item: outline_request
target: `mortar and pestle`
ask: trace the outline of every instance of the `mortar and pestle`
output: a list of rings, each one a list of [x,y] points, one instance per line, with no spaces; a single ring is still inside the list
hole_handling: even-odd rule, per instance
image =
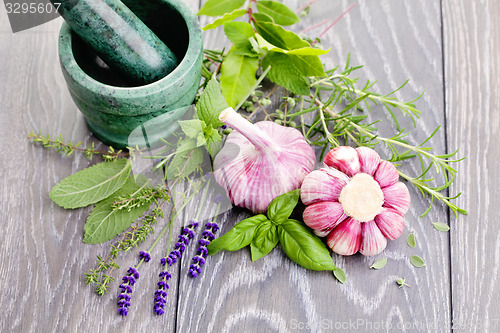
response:
[[[185,114],[194,99],[201,79],[201,66],[203,53],[202,34],[197,18],[183,1],[176,0],[152,0],[146,1],[124,0],[50,0],[54,3],[60,3],[59,12],[65,20],[60,30],[59,43],[59,56],[64,77],[73,100],[83,114],[90,129],[101,141],[116,148],[143,146],[155,147],[178,127],[177,121]],[[142,133],[136,137],[130,133]]]

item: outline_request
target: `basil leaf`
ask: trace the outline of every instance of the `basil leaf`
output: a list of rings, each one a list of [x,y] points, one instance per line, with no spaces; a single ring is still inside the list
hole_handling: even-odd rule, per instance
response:
[[[202,7],[196,15],[219,16],[231,12],[236,9],[240,8],[244,4],[246,0],[208,0]]]
[[[259,12],[268,15],[273,18],[275,23],[281,25],[285,26],[294,24],[300,21],[299,17],[287,6],[282,3],[276,1],[266,0],[259,0],[256,5]]]
[[[294,94],[303,95],[309,95],[310,91],[310,81],[300,73],[296,67],[287,60],[287,55],[273,52],[269,52],[262,60],[262,67],[265,68],[272,66],[266,77],[273,82],[283,87]]]
[[[245,22],[228,22],[224,24],[224,31],[226,36],[234,45],[236,49],[235,51],[239,52],[240,54],[243,52],[248,55],[255,57],[259,56],[255,51],[249,39],[255,36],[255,32],[250,24]]]
[[[410,248],[415,248],[416,244],[415,238],[415,234],[414,233],[410,233],[412,234],[409,234],[407,238],[407,242],[408,246],[412,247]]]
[[[325,245],[312,231],[297,220],[288,219],[278,226],[278,234],[281,245],[288,257],[295,262],[305,268],[311,270],[334,270],[335,266]]]
[[[254,235],[255,230],[258,225],[267,220],[266,216],[260,214],[255,216],[245,219],[236,224],[233,228],[224,235],[213,240],[208,246],[208,250],[210,255],[215,254],[221,250],[236,251],[248,245],[252,242]]]
[[[217,28],[218,27],[226,22],[232,21],[233,20],[246,14],[248,10],[244,9],[236,9],[230,13],[226,13],[223,17],[216,20],[212,23],[206,25],[202,30],[204,31]]]
[[[387,258],[380,258],[374,262],[370,268],[378,270],[379,269],[384,268],[387,263]]]
[[[450,230],[450,227],[446,224],[439,222],[435,222],[437,223],[432,223],[435,229],[439,231],[446,232]]]
[[[343,284],[346,282],[346,275],[344,271],[340,268],[336,267],[333,271],[333,274],[338,281]]]
[[[80,171],[64,179],[54,186],[49,195],[52,200],[61,207],[69,209],[84,207],[98,202],[110,196],[123,186],[127,180],[132,168],[130,161],[127,159],[119,159],[112,162],[103,162]]]
[[[202,121],[208,126],[217,127],[221,127],[223,124],[219,119],[220,112],[228,107],[228,106],[221,92],[221,88],[219,82],[213,77],[207,84],[196,105],[196,111],[198,118]]]
[[[269,221],[265,221],[257,227],[255,231],[253,240],[251,244],[251,249],[252,261],[256,261],[261,258],[267,255],[277,245],[278,241],[277,227]]]
[[[300,191],[301,190],[297,189],[292,191],[285,193],[279,196],[272,200],[268,207],[267,214],[268,218],[275,223],[279,224],[287,220],[293,211],[297,204],[299,199]]]
[[[143,215],[148,209],[151,203],[130,209],[130,211],[126,209],[119,210],[113,209],[112,204],[120,198],[129,194],[137,193],[140,188],[133,178],[129,178],[123,187],[116,192],[110,197],[98,203],[93,209],[87,219],[84,229],[85,232],[83,242],[89,244],[96,244],[105,242],[112,239],[119,234],[127,229],[132,223]]]
[[[277,47],[285,50],[289,50],[298,49],[311,46],[308,42],[299,37],[298,35],[291,31],[285,29],[279,25],[271,22],[256,21],[255,26],[258,33],[268,42],[273,45]]]
[[[246,97],[256,82],[256,72],[259,66],[258,58],[241,55],[235,53],[236,48],[232,48],[228,53],[221,66],[221,77],[220,77],[222,93],[229,106],[234,107],[244,98]]]
[[[416,255],[414,255],[410,257],[410,261],[412,265],[419,268],[425,266],[425,263],[423,259]]]

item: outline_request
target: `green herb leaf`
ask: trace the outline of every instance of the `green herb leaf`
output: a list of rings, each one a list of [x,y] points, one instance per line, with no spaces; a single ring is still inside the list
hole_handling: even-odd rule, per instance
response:
[[[246,55],[257,57],[258,55],[255,51],[249,39],[253,38],[255,36],[255,32],[250,24],[245,22],[228,22],[224,24],[224,31],[228,39],[234,44],[235,48],[232,52],[237,52],[240,54],[244,53]]]
[[[293,55],[287,54],[289,60],[298,70],[303,76],[326,76],[323,65],[320,60],[318,56],[308,55]]]
[[[231,12],[236,9],[240,8],[245,2],[245,0],[208,0],[202,7],[196,15],[219,16]]]
[[[222,236],[217,238],[211,242],[208,246],[208,250],[210,255],[216,254],[218,252],[222,250],[232,251],[236,251],[248,245],[252,242],[254,235],[255,230],[259,224],[263,223],[264,221],[268,221],[266,216],[261,214],[245,219],[237,223],[232,229]]]
[[[281,245],[288,257],[298,264],[307,269],[312,270],[334,270],[335,268],[331,257],[328,250],[322,241],[308,228],[300,222],[296,220],[288,219],[278,226],[278,234]]]
[[[251,246],[252,261],[256,261],[261,258],[267,255],[277,245],[278,241],[277,227],[269,221],[264,221],[256,228]]]
[[[222,138],[219,132],[216,130],[212,128],[208,128],[208,129],[205,133],[206,142],[208,151],[211,157],[213,158],[217,155],[220,150],[222,146]]]
[[[197,140],[188,138],[190,139],[181,139],[179,147],[177,147],[175,154],[173,158],[167,167],[167,171],[166,173],[167,179],[174,179],[180,177],[186,177],[196,170],[200,166],[203,161],[203,149],[197,147]]]
[[[399,288],[403,288],[401,287],[406,286],[410,287],[409,286],[407,283],[406,285],[406,279],[404,278],[398,278],[396,281],[399,286]]]
[[[412,247],[410,248],[415,248],[416,244],[415,238],[415,234],[414,233],[410,233],[407,238],[407,242],[408,246]]]
[[[206,127],[205,123],[202,121],[198,119],[189,119],[191,120],[186,120],[178,121],[179,124],[182,130],[186,135],[187,137],[195,139],[199,136],[199,133],[203,133],[203,128]]]
[[[446,232],[450,230],[450,227],[446,224],[439,222],[435,222],[437,223],[432,223],[435,229],[439,231]]]
[[[286,55],[272,52],[266,55],[262,60],[262,67],[265,68],[272,66],[267,76],[268,79],[295,94],[302,95],[309,95],[310,91],[310,83],[308,79],[302,75],[294,65],[289,62]]]
[[[149,207],[151,203],[133,208],[129,211],[126,209],[119,210],[113,209],[112,204],[121,197],[137,192],[140,188],[133,178],[129,178],[123,187],[116,192],[110,197],[98,203],[94,208],[88,217],[84,229],[85,233],[83,242],[89,244],[96,244],[105,242],[112,239],[119,234],[124,231],[136,220],[142,216]]]
[[[259,0],[256,5],[259,12],[268,15],[273,18],[274,22],[277,24],[285,26],[294,24],[300,21],[299,17],[287,6],[282,3],[276,1],[266,0]]]
[[[346,282],[346,275],[344,271],[340,268],[336,267],[333,271],[333,274],[338,281],[343,284]]]
[[[278,47],[270,43],[266,40],[259,34],[255,34],[255,38],[260,48],[266,51],[282,53],[292,55],[322,55],[328,53],[331,49],[325,50],[309,47],[304,47],[296,49],[290,50],[286,50]]]
[[[289,31],[278,25],[274,23],[268,22],[257,21],[255,25],[257,32],[268,42],[273,45],[277,47],[285,50],[289,50],[298,49],[311,46],[308,42],[299,37],[298,35],[291,31]]]
[[[211,126],[215,128],[223,125],[223,123],[219,121],[219,116],[221,111],[227,108],[228,106],[221,92],[221,88],[219,82],[213,77],[207,84],[196,105],[196,112],[200,120],[204,122],[207,126]]]
[[[269,22],[274,23],[274,21],[272,17],[266,14],[262,13],[261,13],[255,12],[257,13],[253,13],[253,16],[256,21],[265,22]]]
[[[425,263],[423,259],[416,255],[414,255],[410,257],[410,261],[412,265],[419,268],[425,266]]]
[[[49,195],[52,200],[61,207],[70,209],[84,207],[98,202],[108,197],[114,193],[124,185],[132,169],[129,159],[119,159],[112,162],[103,162],[80,171],[64,179],[53,187]]]
[[[279,196],[272,200],[268,207],[267,214],[268,218],[274,223],[279,224],[287,220],[293,211],[297,204],[300,196],[300,191],[301,190],[298,189],[285,193]]]
[[[223,17],[216,20],[212,23],[206,25],[202,30],[204,31],[217,28],[218,27],[226,22],[228,22],[242,16],[247,13],[247,9],[237,9],[229,13],[225,13]]]
[[[386,266],[387,262],[387,258],[381,258],[377,260],[370,266],[371,269],[375,269],[377,270],[382,268]]]
[[[259,66],[258,62],[258,58],[235,54],[234,49],[231,49],[222,64],[221,69],[221,75],[220,79],[221,83],[222,93],[230,107],[235,107],[241,100],[247,96],[249,92],[253,87],[256,81],[256,72]]]

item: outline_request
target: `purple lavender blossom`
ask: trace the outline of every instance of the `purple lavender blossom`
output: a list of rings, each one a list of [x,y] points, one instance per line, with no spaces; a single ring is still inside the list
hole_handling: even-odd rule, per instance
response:
[[[144,251],[142,251],[139,253],[140,259],[141,259],[145,260],[143,261],[145,262],[149,262],[151,258],[151,256],[148,252]]]
[[[139,277],[139,273],[136,268],[130,267],[127,272],[129,274],[122,278],[122,284],[118,287],[121,288],[121,292],[118,297],[118,303],[117,301],[118,309],[118,314],[125,317],[128,313],[128,308],[131,304],[130,303],[132,291],[132,287],[136,281]]]
[[[219,230],[219,226],[215,223],[206,223],[205,228],[202,234],[203,238],[198,241],[199,246],[197,250],[197,254],[191,259],[194,263],[190,265],[190,268],[188,274],[189,276],[194,278],[198,276],[201,272],[201,268],[205,263],[208,255],[208,251],[207,247],[210,242],[215,238],[215,233]]]

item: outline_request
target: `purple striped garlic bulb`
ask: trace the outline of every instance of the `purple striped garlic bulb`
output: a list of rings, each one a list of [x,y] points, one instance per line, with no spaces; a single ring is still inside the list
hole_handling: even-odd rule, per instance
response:
[[[302,134],[296,129],[282,126],[270,121],[263,121],[253,124],[245,119],[231,108],[227,108],[221,112],[219,119],[226,124],[234,129],[228,136],[223,147],[214,160],[214,173],[216,181],[225,189],[228,196],[234,205],[250,209],[254,213],[265,213],[269,204],[275,197],[300,187],[304,178],[313,168],[315,164],[315,155],[313,150],[305,140]]]
[[[301,200],[307,207],[303,214],[303,220],[319,237],[327,237],[327,245],[335,252],[342,255],[353,255],[359,251],[362,255],[373,256],[384,250],[387,244],[386,238],[393,240],[400,236],[404,227],[404,220],[403,215],[408,211],[410,203],[410,196],[406,185],[399,181],[399,175],[396,168],[392,163],[382,160],[378,154],[372,149],[365,147],[354,148],[346,146],[333,148],[324,158],[325,167],[312,172],[304,179],[301,189]]]

